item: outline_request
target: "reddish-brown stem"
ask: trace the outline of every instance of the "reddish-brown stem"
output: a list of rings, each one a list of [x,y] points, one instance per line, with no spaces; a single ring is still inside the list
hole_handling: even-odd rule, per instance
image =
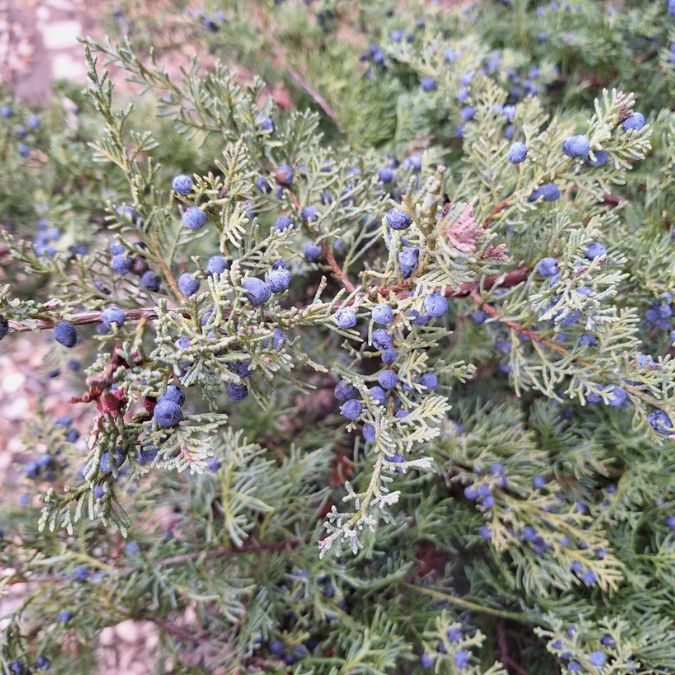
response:
[[[530,270],[524,267],[519,267],[505,274],[488,276],[481,280],[466,283],[461,285],[456,289],[447,289],[445,295],[454,298],[467,297],[480,288],[488,290],[496,286],[503,288],[509,288],[520,284],[528,278]]]
[[[468,282],[456,288],[449,287],[444,291],[447,297],[457,298],[466,297],[476,290],[482,288],[488,290],[497,285],[503,288],[508,288],[519,284],[526,280],[529,274],[529,268],[519,267],[505,274],[488,276],[474,282]],[[40,318],[34,320],[33,325],[12,320],[9,321],[10,332],[16,333],[36,330],[51,330],[58,323],[59,319]],[[338,264],[325,241],[322,247],[324,256],[337,280],[341,282],[350,293],[357,289]],[[394,294],[401,298],[407,297],[406,289],[412,285],[412,280],[407,280],[391,286],[377,287],[367,292],[367,296],[374,297],[380,295],[384,297]],[[69,322],[75,325],[87,325],[100,323],[103,311],[91,311],[75,314],[69,316]],[[135,321],[143,318],[148,319],[156,319],[158,315],[156,308],[138,308],[126,310],[126,320]],[[186,317],[190,317],[190,312],[183,308],[174,308],[169,311],[177,311]]]
[[[34,325],[25,324],[17,321],[9,320],[10,332],[28,332],[36,329],[41,330],[51,330],[61,319],[49,319],[46,318],[34,320]],[[102,311],[92,311],[88,312],[84,312],[73,315],[68,319],[69,323],[76,325],[87,325],[99,323],[101,321]],[[154,308],[138,308],[126,310],[125,312],[127,320],[135,321],[145,317],[149,319],[153,319],[157,318],[157,310]],[[178,310],[186,316],[190,316],[186,310]]]
[[[348,276],[342,269],[335,259],[333,254],[327,241],[322,242],[322,249],[324,258],[331,268],[334,276],[350,293],[354,292],[356,288]]]
[[[147,618],[165,632],[170,634],[177,638],[195,643],[200,643],[208,639],[200,636],[194,635],[180,627],[158,618]]]
[[[446,297],[457,298],[467,297],[480,288],[488,290],[496,286],[503,288],[508,288],[519,284],[526,280],[530,271],[527,267],[518,267],[505,274],[495,275],[490,275],[479,280],[462,284],[458,287],[447,287],[444,293]],[[386,297],[393,293],[399,298],[406,298],[409,294],[404,290],[412,285],[412,280],[407,280],[398,284],[387,287],[378,287],[368,293],[372,296],[380,295]]]
[[[489,213],[483,222],[483,227],[486,228],[488,227],[496,215],[498,214],[506,208],[514,195],[510,195],[497,204]]]
[[[328,102],[314,86],[293,66],[289,62],[287,49],[276,38],[268,28],[266,19],[260,13],[256,13],[262,31],[265,37],[267,44],[271,46],[275,62],[281,71],[285,71],[298,86],[306,92],[332,121],[339,132],[344,135],[345,133],[344,129],[338,121],[336,113]]]
[[[529,338],[533,341],[544,345],[554,350],[563,355],[568,355],[568,351],[562,346],[552,342],[533,331],[516,322],[504,319],[500,313],[492,306],[483,302],[476,290],[471,292],[471,299],[487,314],[497,319],[507,327]]]

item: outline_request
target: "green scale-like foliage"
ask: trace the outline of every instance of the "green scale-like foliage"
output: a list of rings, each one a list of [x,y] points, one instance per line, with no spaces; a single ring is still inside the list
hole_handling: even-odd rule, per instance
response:
[[[6,619],[0,643],[2,669],[47,655],[55,672],[94,672],[90,649],[102,629],[128,619],[154,622],[162,638],[156,654],[158,672],[170,672],[437,673],[663,673],[675,671],[672,454],[675,374],[672,345],[674,143],[672,22],[665,3],[637,2],[613,12],[600,3],[481,2],[465,7],[381,2],[233,2],[169,17],[142,13],[143,3],[129,2],[113,17],[124,38],[85,42],[89,81],[85,95],[60,85],[67,103],[52,106],[17,148],[17,127],[32,113],[12,102],[13,115],[0,118],[2,257],[0,313],[10,324],[0,347],[11,355],[14,332],[48,331],[62,319],[76,326],[81,341],[71,350],[55,344],[44,369],[67,371],[74,352],[87,366],[69,376],[82,396],[71,404],[89,412],[74,440],[69,423],[39,410],[26,424],[24,442],[41,467],[27,468],[21,491],[40,496],[40,509],[8,499],[2,504],[4,587],[30,580],[22,604]],[[196,60],[176,77],[162,65],[182,31],[199,51],[223,57],[208,69]],[[291,269],[291,286],[257,305],[248,291],[249,279],[269,280],[282,261]],[[184,392],[180,423],[164,426],[156,412],[170,384]],[[126,105],[106,72],[120,69],[140,92]],[[591,154],[577,159],[562,151],[565,138],[586,135]],[[275,104],[267,83],[286,86],[296,105],[289,111]],[[181,215],[192,206],[206,214],[204,227],[188,230]],[[376,387],[385,368],[398,378],[382,405]],[[374,323],[372,310],[385,303],[394,314],[387,326]],[[516,140],[528,146],[525,160],[514,165],[507,154]],[[132,265],[124,275],[111,268],[111,246]],[[126,312],[124,325],[102,323],[111,305]],[[392,207],[410,217],[406,230],[390,228]],[[228,260],[222,273],[206,273],[207,260],[217,254]],[[399,254],[417,246],[417,265],[408,274]],[[637,110],[646,115],[645,127],[628,131],[623,124]],[[186,195],[170,187],[176,174],[191,176]],[[535,192],[550,183],[560,192],[549,202]],[[157,275],[157,291],[138,282],[147,270]],[[199,280],[198,291],[185,295],[184,273]],[[430,318],[429,297],[449,304]],[[355,312],[354,326],[338,324],[345,309]],[[396,355],[379,344],[385,329]],[[312,242],[321,252],[308,257],[302,251]],[[260,77],[242,78],[241,64]],[[281,215],[293,225],[274,227]]]

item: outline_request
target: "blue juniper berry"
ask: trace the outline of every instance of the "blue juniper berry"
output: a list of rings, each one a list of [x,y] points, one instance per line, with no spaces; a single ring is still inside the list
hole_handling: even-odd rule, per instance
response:
[[[153,412],[153,417],[159,426],[167,428],[174,427],[178,425],[182,419],[182,411],[180,406],[172,400],[164,399],[157,402]]]
[[[84,565],[80,565],[75,568],[73,572],[73,578],[77,581],[81,582],[85,582],[89,578],[90,572],[89,568]]]
[[[393,208],[387,212],[385,216],[385,222],[392,230],[405,230],[409,228],[412,223],[412,217],[408,214],[396,208]]]
[[[317,222],[319,217],[318,209],[313,206],[307,206],[302,208],[301,215],[302,220],[306,223],[311,222]]]
[[[258,176],[255,180],[255,186],[259,193],[267,193],[271,192],[272,188],[269,182],[266,178],[262,176]]]
[[[224,256],[220,255],[213,255],[208,261],[206,266],[206,270],[207,274],[212,275],[221,274],[230,267],[229,266],[228,262]]]
[[[628,401],[628,394],[624,389],[616,385],[607,385],[604,389],[605,393],[607,393],[607,404],[612,407],[621,407]]]
[[[390,370],[382,370],[378,375],[378,382],[381,387],[386,390],[395,388],[398,383],[398,379],[397,374]]]
[[[422,164],[422,157],[419,155],[413,154],[404,159],[402,166],[403,170],[417,172],[421,170]]]
[[[286,164],[282,164],[277,167],[275,174],[275,178],[278,184],[284,186],[289,186],[293,181],[295,173],[292,167]]]
[[[391,335],[384,329],[377,329],[372,332],[372,343],[375,348],[379,350],[383,350],[391,348],[393,344],[393,339]]]
[[[576,135],[564,139],[562,143],[562,149],[565,154],[573,158],[584,158],[588,157],[590,150],[590,142],[587,136],[583,135]]]
[[[250,303],[256,307],[265,303],[271,298],[272,290],[269,284],[255,277],[247,277],[242,282],[242,286]]]
[[[375,427],[371,424],[365,424],[362,431],[362,434],[365,440],[369,442],[374,442],[376,438],[376,432]]]
[[[423,91],[428,92],[437,91],[437,84],[434,78],[429,76],[426,76],[420,80],[420,86]]]
[[[61,321],[54,327],[54,337],[57,342],[68,348],[72,348],[77,342],[77,332],[74,325],[65,321]]]
[[[539,275],[543,277],[548,278],[556,276],[559,272],[558,261],[554,258],[547,257],[540,260],[537,264],[536,269]]]
[[[283,231],[287,229],[293,225],[293,221],[288,216],[280,215],[276,220],[274,224],[274,229],[279,232]]]
[[[291,272],[287,269],[280,268],[272,270],[268,275],[267,281],[273,293],[281,293],[287,290],[290,284],[291,278]]]
[[[387,325],[393,321],[394,315],[392,308],[386,304],[382,303],[375,306],[372,310],[371,315],[374,322],[381,325]]]
[[[449,306],[446,297],[440,293],[436,292],[427,296],[424,301],[424,307],[426,312],[430,317],[437,318],[442,317],[447,311]]]
[[[587,245],[585,254],[587,259],[593,260],[596,258],[604,258],[607,254],[607,249],[602,243],[598,242],[592,242]]]
[[[200,284],[200,280],[196,278],[191,274],[186,272],[181,274],[177,281],[179,290],[187,297],[194,295],[199,290]]]
[[[342,307],[336,314],[336,318],[337,324],[340,328],[345,330],[351,328],[355,326],[357,321],[356,313],[354,309],[350,307]]]
[[[668,435],[675,434],[675,429],[671,420],[665,412],[657,409],[648,414],[647,419],[650,426],[659,434]]]
[[[593,151],[585,161],[586,165],[593,168],[599,168],[605,166],[609,160],[609,156],[608,152],[601,150],[596,150],[598,151]]]
[[[306,261],[311,262],[315,262],[319,260],[322,256],[322,248],[320,244],[313,242],[308,242],[304,247],[304,251],[303,251]]]
[[[48,658],[43,655],[39,655],[36,660],[34,665],[35,669],[40,670],[48,670],[51,666],[51,662]]]
[[[536,489],[542,489],[546,486],[546,481],[543,476],[539,475],[535,475],[532,480],[533,487]]]
[[[386,403],[386,393],[382,387],[376,385],[369,388],[369,391],[372,397],[375,401],[377,403],[384,406]]]
[[[475,117],[476,112],[476,108],[471,105],[465,105],[460,111],[460,118],[463,122],[467,122],[471,120]]]
[[[356,388],[350,383],[349,383],[343,379],[339,380],[334,389],[335,398],[339,401],[344,401],[349,399],[354,398],[358,395]]]
[[[398,355],[397,351],[392,348],[382,350],[381,359],[385,364],[391,364],[395,362]]]
[[[262,114],[258,114],[255,118],[255,123],[258,128],[262,131],[266,133],[273,133],[275,130],[275,124],[272,118],[266,115]]]
[[[437,388],[438,384],[438,377],[435,373],[431,372],[423,373],[420,378],[420,382],[428,391],[433,391]]]
[[[507,155],[507,159],[510,163],[514,164],[518,164],[524,161],[527,156],[528,149],[525,143],[519,142],[515,142],[509,149]]]
[[[356,420],[361,414],[363,406],[361,402],[355,399],[350,399],[343,404],[340,409],[342,415],[348,419],[352,420]]]
[[[622,126],[624,130],[629,131],[636,131],[640,130],[645,126],[646,122],[645,116],[639,112],[634,112],[627,118],[623,121]]]
[[[240,383],[228,383],[227,388],[228,395],[231,400],[236,401],[240,401],[245,399],[248,395],[248,388],[246,384]]]
[[[203,227],[206,222],[207,218],[206,214],[199,207],[191,206],[183,212],[182,221],[183,225],[189,230],[194,231],[198,230]]]
[[[193,179],[189,176],[180,174],[174,177],[172,181],[172,189],[177,193],[184,196],[189,194],[192,192],[194,185]]]
[[[116,273],[122,275],[127,273],[131,269],[132,265],[132,260],[124,255],[120,254],[121,255],[116,255],[111,258],[111,269]]]
[[[183,391],[178,387],[174,385],[168,385],[164,393],[160,396],[158,400],[167,400],[172,401],[178,405],[181,406],[185,403],[185,395]]]
[[[387,167],[383,167],[378,170],[378,176],[380,181],[384,184],[390,183],[394,180],[395,176],[394,172],[391,168]]]
[[[102,322],[104,326],[108,328],[114,324],[120,327],[123,325],[126,319],[126,313],[118,307],[113,305],[106,308],[102,313]]]
[[[469,665],[470,657],[468,652],[463,649],[458,649],[453,658],[456,667],[460,670],[464,669],[465,667]]]
[[[432,656],[427,653],[423,653],[420,657],[420,663],[421,667],[425,668],[429,668],[433,667],[434,661]]]
[[[151,270],[147,270],[149,271],[144,272],[140,280],[141,286],[145,289],[151,292],[157,292],[160,287],[160,279],[158,275]]]
[[[399,264],[401,269],[401,273],[404,279],[408,278],[414,273],[417,268],[419,259],[419,254],[420,252],[418,247],[405,247],[399,252],[398,257]]]

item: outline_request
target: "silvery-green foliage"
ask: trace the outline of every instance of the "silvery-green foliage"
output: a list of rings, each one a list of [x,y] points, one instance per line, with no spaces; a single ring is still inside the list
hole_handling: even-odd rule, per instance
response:
[[[0,120],[6,169],[0,177],[3,272],[0,307],[10,332],[0,345],[10,353],[14,332],[50,331],[61,319],[74,323],[83,341],[72,352],[56,344],[46,365],[65,371],[74,352],[86,363],[75,381],[82,394],[72,405],[91,411],[80,439],[68,440],[71,428],[40,411],[26,426],[26,444],[48,467],[26,471],[41,508],[8,506],[1,555],[10,583],[47,582],[8,619],[0,645],[1,666],[47,652],[59,667],[72,667],[60,646],[71,630],[86,645],[105,627],[129,619],[152,621],[165,636],[160,653],[187,664],[185,643],[192,643],[207,671],[407,672],[417,665],[441,672],[669,672],[675,668],[672,627],[672,462],[675,368],[672,352],[672,215],[675,118],[666,101],[674,73],[664,7],[651,2],[609,13],[601,3],[552,3],[539,12],[518,0],[459,9],[408,2],[391,16],[386,2],[259,5],[234,1],[217,16],[215,5],[181,19],[196,41],[238,59],[263,77],[245,78],[223,60],[206,69],[196,60],[177,77],[141,48],[158,17],[132,16],[125,40],[85,41],[89,80],[85,97],[68,90],[82,110],[57,107],[29,137],[31,156],[18,153],[13,135],[28,110]],[[281,259],[290,270],[290,287],[253,303],[249,282],[270,280]],[[186,395],[179,422],[162,425],[154,411],[170,385]],[[143,92],[125,104],[106,73],[120,68]],[[589,139],[587,159],[563,153],[563,140],[579,133]],[[286,84],[298,106],[291,110],[275,105],[268,82]],[[100,325],[111,304],[127,312],[124,324]],[[131,262],[123,275],[112,268],[110,244]],[[528,146],[525,161],[512,164],[507,153],[516,140]],[[182,215],[197,206],[206,222],[190,230]],[[643,128],[627,131],[623,124],[635,110],[646,114]],[[228,261],[221,272],[209,273],[206,262],[216,254]],[[193,189],[174,191],[171,181],[187,174]],[[146,270],[158,277],[154,291],[139,282]],[[77,669],[92,673],[90,656],[78,655]],[[405,219],[403,229],[391,228],[390,209]],[[536,191],[551,183],[558,189],[550,201]],[[200,282],[186,295],[184,273]],[[359,46],[338,38],[347,26]],[[401,255],[416,249],[412,270]]]

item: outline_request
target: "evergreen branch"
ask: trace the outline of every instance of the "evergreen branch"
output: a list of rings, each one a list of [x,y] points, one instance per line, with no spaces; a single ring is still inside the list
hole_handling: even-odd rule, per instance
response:
[[[9,320],[10,332],[14,332],[18,333],[39,330],[51,330],[61,321],[61,317],[55,318],[46,318],[33,319],[28,322],[22,322],[13,320]],[[102,317],[103,311],[88,311],[68,315],[68,322],[77,325],[88,325],[100,323]],[[135,321],[143,319],[158,319],[157,308],[137,308],[125,310],[127,320],[131,321]],[[171,311],[176,311],[186,317],[190,316],[189,310],[177,308]]]
[[[559,353],[564,356],[569,356],[568,350],[561,346],[543,337],[536,332],[529,329],[516,322],[504,318],[497,309],[482,300],[476,289],[473,289],[470,293],[471,299],[487,314],[497,319],[506,326],[518,333],[527,337],[533,341],[541,344]],[[584,365],[591,365],[587,360],[579,358],[578,361]]]
[[[504,274],[490,275],[480,280],[463,284],[456,288],[448,287],[445,291],[446,297],[458,298],[467,297],[478,289],[488,290],[494,287],[509,288],[520,284],[528,278],[530,270],[523,266]],[[41,317],[25,322],[9,320],[9,328],[11,333],[31,332],[37,330],[52,330],[61,319],[60,315],[58,318]],[[388,296],[394,294],[401,299],[409,296],[405,289],[410,285],[406,282],[397,285],[378,287],[356,295],[345,304],[353,304],[366,297],[374,295]],[[351,292],[356,291],[356,287],[341,268],[324,242],[324,253],[335,276]],[[100,323],[103,310],[68,314],[68,322],[77,325],[88,325]],[[126,321],[151,320],[159,318],[157,308],[147,308],[126,309]],[[187,318],[192,316],[187,308],[176,307],[169,310],[178,313]],[[485,309],[485,312],[497,317],[495,308]],[[536,341],[543,341],[542,337],[536,336]],[[527,330],[519,326],[519,332]],[[299,308],[307,309],[308,305]],[[560,345],[554,345],[557,349]]]
[[[309,542],[309,538],[293,538],[285,541],[268,543],[262,542],[246,544],[239,547],[220,547],[204,550],[196,551],[167,558],[156,561],[157,567],[164,567],[176,565],[193,560],[198,560],[224,556],[244,554],[263,551],[274,552],[292,549]]]
[[[310,96],[331,120],[339,132],[343,135],[346,133],[339,121],[335,112],[332,107],[317,89],[293,66],[289,63],[288,52],[286,49],[270,30],[265,17],[261,15],[261,12],[256,8],[255,14],[257,15],[261,31],[265,37],[266,43],[271,46],[271,50],[275,65],[286,71],[296,84]]]
[[[327,241],[322,241],[322,247],[323,255],[331,268],[336,279],[352,294],[356,289],[353,283],[349,278],[346,272],[344,272],[336,260]]]
[[[443,600],[459,607],[480,613],[511,620],[521,623],[544,626],[546,625],[540,618],[521,613],[484,606],[432,588],[418,586],[408,583],[404,583],[403,586],[420,593]]]
[[[206,642],[211,638],[207,635],[195,635],[182,628],[157,617],[148,616],[144,619],[152,622],[165,632],[173,636],[191,643],[198,644]],[[132,617],[130,618],[134,619],[137,617]]]

